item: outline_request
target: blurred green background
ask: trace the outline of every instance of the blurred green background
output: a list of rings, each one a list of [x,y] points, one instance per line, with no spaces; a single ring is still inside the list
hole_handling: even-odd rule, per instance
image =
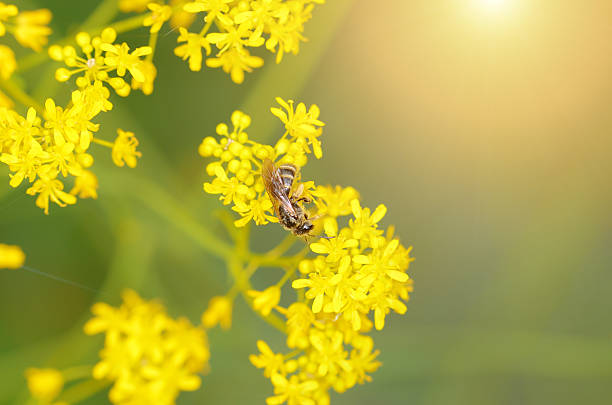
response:
[[[289,56],[278,66],[268,54],[265,65],[236,86],[219,69],[193,73],[172,53],[177,35],[164,27],[156,57],[159,74],[151,97],[136,93],[123,101],[114,96],[115,110],[103,115],[101,136],[111,140],[117,127],[137,133],[143,155],[136,169],[114,168],[106,150],[97,149],[95,169],[100,181],[99,200],[86,200],[44,216],[23,187],[9,190],[5,167],[0,168],[0,242],[22,245],[29,266],[94,288],[97,294],[23,271],[0,271],[0,404],[23,403],[26,394],[23,370],[30,366],[64,367],[95,362],[101,339],[84,337],[81,330],[92,303],[102,299],[117,305],[121,288],[133,287],[145,298],[161,297],[172,316],[186,315],[196,322],[211,296],[223,293],[231,286],[221,262],[208,254],[198,242],[197,225],[223,234],[214,214],[222,205],[202,190],[204,160],[197,155],[197,144],[238,107],[254,117],[249,136],[260,141],[273,141],[283,130],[269,111],[274,95],[320,105],[324,123],[324,159],[308,163],[303,176],[324,183],[354,185],[362,194],[364,206],[388,205],[384,225],[395,224],[403,243],[413,245],[415,290],[406,316],[391,316],[384,330],[374,335],[383,365],[372,382],[332,397],[332,404],[608,404],[612,395],[611,248],[612,46],[612,3],[608,1],[432,0],[401,1],[329,0],[306,26],[307,42],[298,56]],[[232,331],[211,331],[211,371],[198,392],[181,394],[178,404],[263,404],[272,386],[247,360],[260,337],[281,349],[284,337],[255,317],[241,300],[236,306]],[[97,2],[55,0],[16,2],[24,9],[45,6],[54,11],[54,39],[62,38],[84,20]],[[66,100],[69,86],[50,81],[53,69],[46,65],[23,78],[39,99],[55,94]],[[273,247],[284,235],[279,226],[256,229],[258,250]],[[279,277],[273,270],[264,270],[255,285],[262,287]],[[146,44],[145,30],[123,35],[132,44]],[[105,393],[83,403],[106,404]]]

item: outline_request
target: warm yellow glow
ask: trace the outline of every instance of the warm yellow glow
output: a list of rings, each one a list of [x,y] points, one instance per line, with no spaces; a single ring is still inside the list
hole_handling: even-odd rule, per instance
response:
[[[507,4],[508,0],[478,0],[479,3],[481,8],[487,11],[495,12],[499,12],[503,10]]]

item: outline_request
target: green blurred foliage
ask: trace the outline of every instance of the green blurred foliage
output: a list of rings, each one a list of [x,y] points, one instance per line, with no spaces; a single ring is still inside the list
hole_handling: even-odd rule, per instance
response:
[[[96,154],[96,172],[100,180],[100,198],[43,215],[22,187],[12,191],[5,180],[0,187],[0,241],[24,247],[28,266],[97,289],[95,293],[23,271],[0,271],[0,403],[22,403],[26,394],[22,372],[27,366],[65,366],[94,363],[101,339],[86,337],[80,332],[92,303],[102,299],[117,304],[122,287],[135,288],[143,297],[162,299],[172,315],[187,315],[196,322],[210,297],[225,292],[231,285],[222,263],[200,246],[193,224],[224,234],[214,214],[222,205],[201,190],[204,162],[197,154],[197,144],[238,107],[253,116],[252,139],[272,140],[283,131],[269,111],[274,95],[320,105],[324,123],[324,159],[310,162],[303,175],[320,183],[352,185],[362,192],[364,206],[388,205],[386,224],[395,224],[403,243],[415,245],[412,271],[416,289],[405,316],[391,316],[384,331],[374,336],[384,366],[373,375],[373,382],[332,397],[332,404],[539,404],[610,403],[612,369],[612,340],[610,288],[612,277],[610,164],[612,78],[611,7],[608,1],[562,2],[506,1],[516,8],[506,16],[481,14],[466,9],[468,2],[331,0],[317,10],[305,33],[309,39],[298,56],[287,56],[279,66],[267,55],[265,68],[248,75],[244,85],[235,85],[219,69],[193,73],[172,52],[176,34],[163,31],[156,57],[159,73],[152,96],[133,95],[124,101],[114,98],[115,110],[104,115],[101,136],[111,139],[117,127],[137,133],[143,155],[136,170],[114,168],[105,149]],[[271,390],[269,382],[247,360],[258,338],[282,348],[283,337],[260,320],[242,302],[236,305],[232,331],[211,331],[211,372],[198,392],[182,394],[178,403],[262,403]],[[54,39],[59,39],[86,18],[96,2],[57,1],[18,2],[24,9],[43,5],[54,11]],[[47,65],[22,78],[39,97],[56,92],[67,97],[67,85],[52,82]],[[284,236],[281,228],[257,229],[256,249],[271,248]],[[263,286],[279,275],[265,268],[255,281]],[[146,43],[145,30],[124,35],[132,43]],[[102,393],[84,404],[108,403]]]

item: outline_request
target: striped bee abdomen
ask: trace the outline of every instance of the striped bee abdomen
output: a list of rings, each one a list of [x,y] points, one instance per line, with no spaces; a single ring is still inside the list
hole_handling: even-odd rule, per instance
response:
[[[288,197],[297,172],[297,170],[295,166],[291,164],[281,164],[278,169],[283,183],[285,193]]]

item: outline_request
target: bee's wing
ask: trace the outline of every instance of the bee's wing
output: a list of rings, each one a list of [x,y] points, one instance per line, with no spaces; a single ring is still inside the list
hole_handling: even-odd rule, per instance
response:
[[[284,191],[284,186],[280,174],[278,170],[270,159],[265,159],[262,166],[262,178],[267,193],[274,205],[276,211],[279,204],[283,206],[291,215],[296,215],[295,211],[289,199]]]

